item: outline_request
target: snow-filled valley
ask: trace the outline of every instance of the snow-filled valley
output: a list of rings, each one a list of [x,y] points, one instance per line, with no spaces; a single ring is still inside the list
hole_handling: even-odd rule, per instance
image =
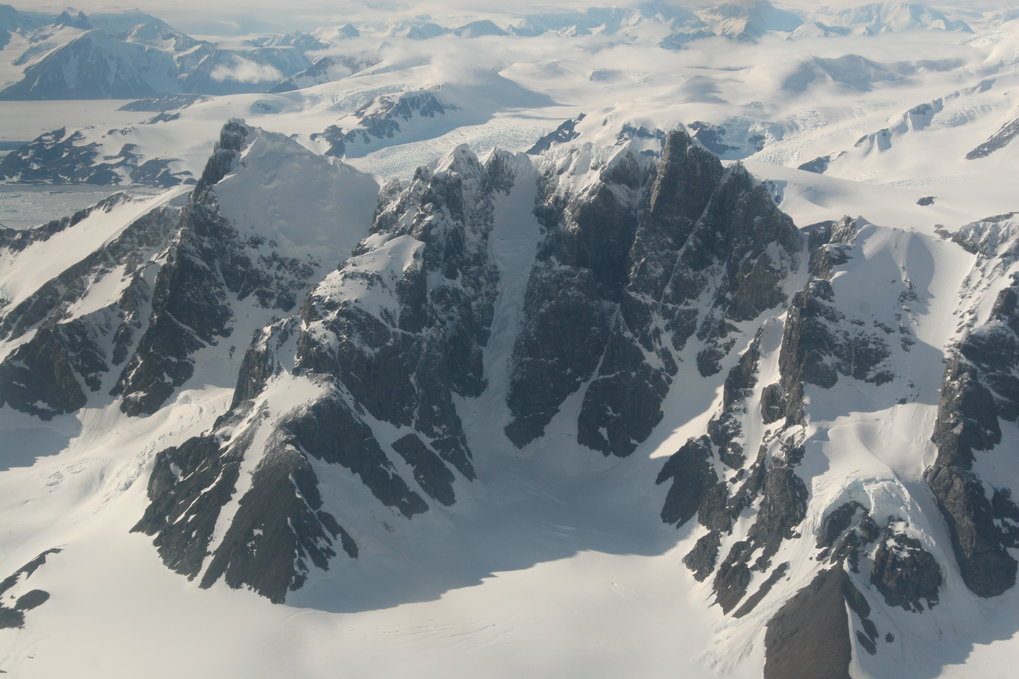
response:
[[[463,2],[411,8],[323,10],[302,29],[194,36],[169,25],[153,1],[143,11],[0,9],[0,673],[16,677],[670,677],[920,679],[1011,676],[1019,631],[1019,188],[1019,4],[954,2],[652,1],[610,7],[566,2],[562,7],[501,10]]]

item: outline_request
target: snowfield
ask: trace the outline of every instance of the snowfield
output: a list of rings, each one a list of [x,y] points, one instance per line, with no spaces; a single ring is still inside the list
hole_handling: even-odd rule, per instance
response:
[[[810,633],[775,620],[846,620],[839,643],[816,653],[846,659],[838,679],[1009,678],[1019,646],[1019,587],[986,593],[1019,557],[1019,315],[1014,304],[1019,266],[1019,4],[788,2],[678,3],[654,1],[617,8],[432,10],[431,19],[366,8],[302,34],[191,38],[146,15],[97,14],[92,23],[0,7],[0,89],[82,85],[106,72],[27,82],[88,34],[116,56],[138,49],[179,74],[120,58],[118,79],[133,65],[172,97],[82,98],[0,94],[0,142],[27,142],[0,160],[0,673],[13,677],[515,677],[797,679],[775,660]],[[617,446],[612,426],[625,426],[630,454],[595,450],[583,425],[590,411],[607,416],[597,435]],[[969,563],[967,520],[978,528],[976,552],[999,554],[1004,571]],[[710,189],[696,212],[667,202],[693,185]],[[822,575],[838,572],[846,584],[821,605]],[[633,380],[595,412],[590,404],[619,380]],[[631,405],[661,415],[630,427]],[[958,477],[952,496],[933,479],[949,471]],[[707,544],[715,547],[703,575],[694,565]],[[793,220],[786,238],[770,201]],[[813,590],[815,608],[793,606]]]

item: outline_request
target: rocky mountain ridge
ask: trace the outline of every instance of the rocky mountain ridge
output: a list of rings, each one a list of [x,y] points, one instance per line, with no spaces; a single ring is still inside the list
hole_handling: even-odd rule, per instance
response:
[[[530,155],[494,151],[480,158],[463,145],[405,180],[384,185],[278,135],[232,120],[190,194],[178,188],[144,203],[118,196],[65,220],[24,232],[0,231],[0,256],[8,271],[26,271],[72,242],[100,244],[80,259],[54,261],[30,280],[7,279],[0,319],[0,405],[47,421],[89,408],[115,407],[131,422],[172,410],[185,391],[209,382],[233,395],[202,432],[155,452],[145,474],[147,503],[132,530],[150,536],[165,566],[207,588],[221,581],[283,603],[330,570],[341,584],[349,563],[377,558],[404,531],[437,531],[429,517],[449,517],[480,502],[499,483],[478,460],[562,448],[594,465],[612,461],[621,479],[644,473],[650,445],[678,441],[640,486],[661,499],[660,520],[691,546],[682,561],[731,623],[748,635],[764,627],[765,678],[796,677],[805,665],[839,678],[884,658],[909,659],[898,620],[909,614],[934,629],[971,597],[998,598],[1015,585],[1018,512],[1002,447],[1016,423],[1015,215],[977,221],[948,237],[874,225],[859,216],[799,228],[774,205],[769,189],[738,164],[725,165],[681,129],[661,136],[627,125],[607,147],[565,137]],[[895,456],[856,419],[860,412],[936,413],[930,428]],[[967,263],[960,275],[935,282],[932,266],[906,265],[903,252]],[[954,328],[929,319],[948,292]],[[481,404],[490,409],[491,422],[471,421]]]

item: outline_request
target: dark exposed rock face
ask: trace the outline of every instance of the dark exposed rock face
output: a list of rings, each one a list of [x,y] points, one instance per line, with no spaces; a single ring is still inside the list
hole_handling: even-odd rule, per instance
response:
[[[122,396],[121,410],[130,415],[152,414],[194,373],[193,354],[205,346],[215,344],[232,333],[232,301],[251,299],[251,303],[261,308],[288,311],[295,307],[300,294],[309,287],[315,270],[308,262],[279,254],[273,242],[256,237],[244,240],[233,225],[221,214],[213,187],[233,169],[253,132],[238,120],[224,125],[219,142],[181,215],[176,235],[156,278],[152,295],[152,310],[145,331],[113,390],[113,395]]]
[[[771,560],[784,540],[795,536],[794,530],[805,517],[808,492],[806,486],[790,467],[776,463],[765,472],[758,515],[747,533],[747,539],[735,543],[719,567],[713,584],[716,594],[716,600],[725,612],[729,612],[745,595],[753,571],[767,572],[771,565]],[[733,503],[731,513],[738,515],[735,509],[740,505]]]
[[[453,153],[449,167],[442,173],[419,172],[412,183],[378,211],[373,232],[387,238],[384,247],[395,256],[410,257],[398,278],[388,278],[362,269],[360,257],[371,255],[367,246],[355,249],[354,257],[310,296],[301,311],[302,320],[316,328],[318,334],[303,333],[298,340],[297,369],[335,375],[354,399],[375,418],[413,429],[435,453],[469,479],[474,475],[462,425],[453,402],[453,396],[478,396],[486,386],[482,365],[482,348],[488,342],[498,275],[487,251],[487,239],[493,224],[493,201],[497,192],[508,190],[514,180],[510,157],[498,154],[485,167],[464,147]],[[361,279],[392,294],[393,306],[376,312],[345,300],[346,291],[361,285]],[[416,444],[404,442],[399,453],[411,455],[417,472],[429,466],[428,456],[411,453]],[[436,477],[437,486],[448,485]]]
[[[26,618],[25,613],[39,607],[49,600],[50,594],[45,591],[36,589],[26,592],[19,596],[11,608],[0,603],[0,629],[18,629],[24,626]],[[46,563],[48,556],[62,552],[57,547],[45,551],[0,582],[0,596],[6,601],[8,597],[3,597],[9,590],[20,583],[30,579],[37,570]]]
[[[325,155],[343,157],[352,152],[351,146],[367,145],[380,139],[391,139],[402,131],[401,122],[405,123],[416,117],[434,118],[458,110],[457,106],[444,102],[430,92],[421,92],[396,95],[383,95],[363,106],[352,114],[357,121],[356,125],[348,130],[332,124],[322,132],[312,135],[312,141],[321,139],[329,145]]]
[[[191,202],[184,210],[178,241],[156,279],[149,324],[113,392],[123,398],[121,409],[131,415],[150,414],[160,407],[172,393],[193,374],[193,365],[189,358],[197,350],[229,334],[231,314],[227,296],[227,279],[236,284],[243,280],[246,267],[238,267],[239,262],[223,250],[236,240],[235,234],[218,214],[198,199]],[[221,259],[228,267],[223,273],[217,265]]]
[[[852,572],[858,572],[861,552],[880,536],[880,528],[871,517],[867,508],[855,501],[850,501],[839,506],[829,512],[824,518],[817,532],[817,547],[821,550],[817,560],[826,560],[836,565],[848,562]]]
[[[31,142],[8,154],[0,162],[0,179],[27,182],[89,183],[96,184],[117,184],[120,180],[110,167],[105,165],[97,166],[93,163],[99,155],[99,144],[77,144],[85,139],[79,131],[68,135],[65,127],[40,136]]]
[[[345,404],[336,399],[323,399],[313,404],[305,411],[286,422],[283,427],[294,435],[294,448],[298,444],[314,458],[328,463],[341,465],[351,470],[378,500],[408,518],[429,509],[427,504],[397,473],[391,461],[374,437],[371,429]]]
[[[191,377],[196,354],[234,334],[243,308],[264,323],[242,356],[230,409],[206,432],[156,454],[148,488],[149,504],[134,530],[150,535],[165,565],[208,588],[220,580],[282,602],[316,573],[374,553],[379,542],[372,530],[410,530],[419,515],[454,505],[475,480],[475,459],[460,412],[488,388],[485,353],[507,290],[521,306],[517,335],[497,334],[500,347],[513,342],[506,397],[508,440],[521,448],[541,436],[568,400],[576,410],[577,442],[606,456],[629,456],[661,422],[665,397],[678,397],[682,371],[721,393],[714,416],[661,467],[662,521],[681,526],[696,518],[696,542],[683,561],[728,616],[772,613],[801,567],[788,561],[787,540],[815,540],[808,504],[815,484],[817,440],[805,391],[831,388],[847,378],[879,385],[891,379],[887,334],[862,328],[839,303],[831,280],[856,250],[854,220],[824,223],[799,232],[741,166],[726,168],[681,131],[663,138],[660,160],[655,131],[630,129],[614,155],[575,185],[555,163],[496,153],[484,163],[466,149],[383,190],[368,239],[314,286],[315,269],[255,238],[245,240],[217,203],[257,131],[232,120],[185,207],[150,214],[109,244],[107,253],[70,271],[0,317],[1,333],[36,333],[0,365],[0,399],[41,416],[71,411],[112,387],[129,415],[154,413]],[[768,677],[803,676],[796,663],[821,676],[846,676],[852,639],[873,654],[880,638],[865,595],[849,582],[863,572],[888,605],[919,611],[937,604],[943,568],[896,520],[875,521],[862,493],[850,492],[820,516],[813,559],[824,571],[773,618],[767,630]],[[999,300],[991,323],[962,342],[944,389],[935,439],[940,455],[927,477],[946,514],[970,586],[989,593],[1008,586],[1008,547],[1019,541],[1019,511],[1006,488],[990,488],[975,475],[974,453],[999,443],[1002,419],[1017,419],[1015,295],[1008,290]],[[496,243],[489,243],[499,202],[523,177],[534,188],[540,237],[525,289],[503,286]],[[137,280],[103,316],[68,319],[60,315],[85,289],[103,259],[130,263]],[[14,252],[43,242],[73,225],[68,222],[23,235],[0,230],[0,244]],[[566,141],[548,155],[560,160],[576,149]],[[25,611],[43,595],[29,593]]]
[[[550,194],[539,214],[547,235],[538,252],[538,259],[528,282],[525,300],[526,319],[513,350],[513,373],[508,400],[514,419],[506,429],[507,436],[520,447],[540,436],[565,398],[591,377],[608,345],[615,308],[626,275],[628,250],[634,237],[634,212],[650,177],[646,164],[627,154],[602,170],[602,180],[579,200],[558,200]],[[639,361],[623,346],[617,346],[618,359],[639,370]],[[556,188],[550,183],[543,192],[550,193]]]
[[[694,547],[684,558],[683,562],[693,573],[696,580],[701,581],[705,580],[715,569],[722,534],[718,531],[712,531],[699,538]]]
[[[0,179],[20,183],[41,183],[117,185],[125,182],[165,187],[194,182],[187,171],[172,171],[170,164],[172,159],[154,158],[141,163],[135,144],[124,144],[117,155],[100,157],[101,146],[98,142],[85,143],[85,138],[79,130],[69,133],[65,127],[43,134],[0,159]]]
[[[357,468],[363,478],[373,473],[392,473],[392,469],[372,467],[371,455],[361,455],[365,433],[332,418],[323,405],[275,428],[263,407],[255,408],[250,401],[217,422],[219,432],[236,427],[239,433],[226,441],[217,436],[199,436],[159,454],[149,484],[150,505],[134,529],[151,535],[166,565],[189,578],[197,577],[208,562],[200,584],[207,588],[221,577],[232,587],[250,586],[277,603],[283,601],[287,591],[301,587],[311,564],[324,570],[335,553],[334,545],[356,558],[357,544],[329,512],[323,510],[317,480],[303,447],[305,440],[313,456],[321,458],[333,451],[347,455],[341,462]],[[222,511],[235,497],[245,455],[254,453],[253,442],[270,428],[274,428],[251,475],[249,489],[238,498],[226,532],[219,537],[214,532]],[[300,428],[319,425],[321,430],[310,435]]]
[[[942,579],[941,570],[933,556],[923,549],[919,540],[897,531],[898,526],[893,521],[886,529],[875,554],[871,580],[884,596],[886,603],[909,610],[922,611],[921,599],[925,600],[928,607],[936,606]]]
[[[843,570],[835,568],[820,573],[813,582],[790,599],[768,623],[765,638],[765,654],[764,679],[800,679],[807,677],[830,679],[849,679],[849,666],[852,654],[846,605],[845,589],[849,582]]]
[[[706,436],[690,440],[666,463],[658,477],[658,483],[672,482],[661,514],[664,521],[681,525],[696,515],[700,524],[710,531],[697,542],[684,561],[700,581],[715,571],[713,583],[717,602],[725,612],[730,612],[744,599],[754,572],[768,572],[772,567],[771,561],[783,541],[796,536],[796,529],[806,516],[808,488],[795,471],[803,453],[798,433],[779,430],[765,436],[752,462],[747,459],[744,423],[761,415],[748,410],[747,403],[759,389],[763,409],[776,410],[776,403],[785,403],[785,386],[777,385],[759,386],[758,377],[763,329],[729,371],[723,384],[722,399],[718,412],[708,423]],[[732,533],[735,521],[755,504],[757,513],[744,538],[735,542],[715,570],[722,536]],[[744,616],[764,598],[780,576],[772,572],[766,582],[739,609]],[[737,472],[727,480],[718,476],[722,466]],[[798,384],[785,373],[782,380],[796,389]],[[779,413],[773,413],[769,423],[780,419]]]
[[[234,391],[231,407],[235,407],[244,401],[256,398],[265,388],[270,378],[284,370],[284,363],[292,363],[296,349],[292,342],[298,331],[298,322],[295,318],[275,321],[258,331],[245,353],[240,364],[238,381]]]
[[[706,496],[718,482],[717,475],[708,462],[711,452],[710,442],[705,436],[700,439],[691,439],[675,454],[669,458],[660,473],[657,480],[659,484],[671,479],[673,482],[669,489],[666,501],[662,511],[662,519],[667,523],[684,524],[696,514],[704,502]]]
[[[74,325],[65,324],[55,329],[43,328],[36,332],[32,341],[20,347],[0,365],[0,403],[6,403],[19,410],[48,419],[55,414],[71,412],[85,405],[86,397],[76,378],[75,362],[87,370],[104,367],[95,365],[97,357],[90,351],[93,346],[88,337],[76,334]]]
[[[18,611],[28,611],[38,607],[48,601],[50,597],[49,593],[43,590],[31,590],[18,598],[14,608]]]
[[[790,306],[780,357],[780,367],[782,371],[782,385],[787,395],[786,416],[792,421],[802,417],[803,385],[808,384],[823,388],[832,388],[837,382],[840,374],[870,383],[881,384],[891,381],[894,377],[887,362],[891,352],[881,331],[875,332],[846,322],[846,317],[834,303],[834,295],[828,281],[815,279],[795,295]]]
[[[819,174],[824,174],[827,170],[831,162],[831,156],[820,156],[798,166],[797,169]]]
[[[814,280],[794,297],[791,305],[782,346],[783,351],[780,361],[785,391],[793,395],[790,405],[797,404],[802,400],[802,395],[796,388],[806,382],[826,389],[834,386],[837,380],[837,371],[826,359],[837,351],[838,339],[830,333],[829,326],[840,323],[842,316],[832,303],[834,296],[829,284],[822,280]]]
[[[497,192],[509,190],[514,181],[513,158],[499,153],[484,166],[465,148],[460,148],[441,171],[421,170],[408,185],[393,185],[386,189],[369,238],[307,297],[299,311],[300,323],[281,319],[260,332],[243,359],[232,410],[217,423],[213,432],[159,454],[150,485],[150,506],[136,529],[153,535],[166,564],[208,586],[222,577],[231,587],[249,586],[277,602],[302,585],[312,567],[325,569],[340,550],[353,558],[359,554],[356,539],[319,494],[316,467],[336,464],[354,477],[382,504],[406,519],[429,510],[429,498],[444,506],[456,501],[456,478],[474,479],[470,450],[453,400],[480,394],[485,386],[481,357],[492,319],[497,272],[489,257],[487,239],[493,225],[493,202]],[[280,382],[301,381],[311,391],[304,404],[277,415],[273,392]],[[401,431],[392,443],[377,438],[376,420]],[[241,466],[250,469],[250,486],[240,489]],[[214,532],[223,512],[230,512],[222,537]],[[393,264],[391,270],[375,268],[380,255]],[[410,469],[407,479],[394,460]]]
[[[585,118],[585,114],[580,114],[577,118],[566,121],[559,125],[556,129],[537,140],[533,146],[526,152],[530,155],[538,155],[548,150],[554,145],[564,143],[573,140],[579,136],[579,132],[576,131],[576,125]]]
[[[357,557],[357,547],[350,536],[323,507],[317,480],[307,459],[298,447],[298,438],[283,433],[269,442],[263,458],[252,475],[251,488],[243,497],[218,549],[213,553],[201,582],[201,586],[209,586],[221,577],[232,587],[249,586],[276,602],[282,602],[286,592],[302,585],[311,564],[326,570],[330,558],[336,555],[332,545],[337,544],[351,557]]]
[[[872,329],[848,316],[838,307],[830,282],[834,268],[848,261],[850,244],[856,236],[857,226],[854,220],[844,218],[838,222],[823,223],[808,229],[811,250],[810,279],[805,287],[793,296],[787,315],[779,360],[781,376],[780,391],[770,397],[767,404],[772,410],[767,417],[776,417],[775,407],[778,394],[784,394],[785,416],[789,424],[803,421],[804,388],[807,384],[826,389],[834,387],[841,375],[878,385],[891,381],[894,377],[888,361],[891,354],[887,339],[888,331],[882,328]]]
[[[280,253],[276,242],[256,235],[244,238],[220,212],[214,187],[234,166],[254,133],[242,123],[233,120],[224,127],[221,140],[192,196],[183,209],[167,203],[138,218],[95,251],[82,253],[82,258],[28,296],[0,310],[0,339],[20,339],[16,348],[0,364],[0,402],[44,418],[77,410],[93,397],[122,396],[121,409],[131,415],[150,414],[160,407],[192,374],[194,353],[232,334],[234,308],[240,301],[267,312],[291,310],[311,284],[318,262],[312,257],[295,258]],[[44,245],[56,235],[73,228],[92,215],[117,208],[127,197],[115,196],[71,218],[22,232],[0,231],[0,246],[15,253]],[[118,279],[116,296],[96,307],[93,301],[84,304],[88,312],[76,311],[100,281]]]
[[[920,541],[907,533],[907,522],[889,516],[883,530],[872,518],[868,509],[858,502],[850,501],[835,507],[826,514],[817,533],[818,561],[826,561],[838,567],[848,564],[851,572],[858,574],[861,558],[872,560],[870,581],[881,594],[888,605],[919,612],[938,603],[942,579],[941,568],[932,555],[922,547]],[[858,634],[861,645],[872,654],[876,652],[877,632],[869,618],[869,607],[858,593],[857,610],[865,629]]]
[[[743,597],[749,585],[752,575],[748,566],[740,559],[727,558],[718,568],[713,584],[713,588],[716,594],[716,601],[725,613],[730,612]],[[730,557],[734,554],[745,554],[750,545],[745,540],[734,544]]]
[[[965,157],[968,161],[986,157],[1006,146],[1017,136],[1019,136],[1019,118],[1010,121],[1005,124],[987,140],[969,152]]]
[[[857,628],[855,635],[861,647],[871,655],[875,655],[877,651],[876,643],[879,636],[879,631],[876,625],[870,618],[871,607],[862,593],[855,586],[849,577],[845,576],[843,587],[843,593],[847,604],[859,622],[862,629]]]
[[[661,515],[665,522],[681,525],[695,516],[707,530],[683,561],[700,581],[712,575],[716,601],[724,612],[742,617],[757,607],[784,573],[772,563],[784,540],[797,539],[807,512],[810,482],[797,472],[807,449],[803,427],[809,422],[804,389],[830,389],[844,376],[880,385],[892,379],[887,328],[872,329],[841,311],[830,281],[838,267],[849,261],[858,226],[849,218],[807,227],[804,234],[810,254],[809,281],[788,303],[779,343],[777,325],[766,322],[725,376],[720,406],[706,426],[706,435],[689,440],[664,466],[657,482],[670,484]],[[818,560],[857,572],[883,531],[863,505],[850,500],[827,511],[817,532]],[[881,586],[902,600],[937,602],[941,569],[928,553],[910,543],[910,556],[903,549],[882,552]],[[761,361],[777,362],[779,378],[774,384],[760,384]],[[924,580],[916,594],[897,577],[899,566]],[[860,644],[869,649],[874,647],[877,633],[865,628]],[[747,512],[751,518],[739,534],[733,535],[736,524]],[[752,594],[748,591],[753,580],[761,583]],[[720,554],[724,539],[728,552]],[[759,408],[748,407],[759,400]]]
[[[447,506],[452,505],[455,501],[455,493],[453,487],[455,476],[445,465],[440,457],[434,452],[415,434],[409,434],[393,443],[393,449],[413,468],[415,480],[427,494]]]
[[[752,542],[760,546],[763,552],[757,564],[767,563],[776,551],[782,540],[793,536],[795,527],[799,525],[805,517],[808,491],[804,483],[791,467],[784,465],[771,465],[765,476],[762,498],[757,518],[748,533]]]
[[[785,562],[776,567],[755,593],[748,597],[744,602],[737,610],[733,612],[733,617],[738,618],[743,617],[753,611],[754,609],[768,594],[777,582],[781,580],[787,574],[789,567],[789,563]]]
[[[48,419],[54,415],[73,411],[85,405],[89,393],[101,391],[107,373],[115,366],[123,364],[144,323],[143,315],[150,299],[149,278],[153,265],[151,261],[172,233],[179,215],[178,208],[160,207],[137,219],[115,238],[68,268],[12,308],[0,311],[0,338],[31,337],[0,362],[0,403]],[[129,281],[108,306],[69,318],[70,310],[89,294],[91,286],[106,276],[117,276],[121,267],[123,277]],[[69,223],[57,222],[18,234],[7,247],[17,252],[75,225],[90,214],[116,207],[124,198],[113,198],[77,215]]]
[[[316,464],[335,464],[348,470],[384,505],[408,518],[428,509],[430,500],[446,506],[456,501],[456,478],[473,479],[475,470],[454,399],[480,395],[487,385],[481,360],[492,320],[499,276],[487,246],[496,195],[513,187],[515,158],[498,153],[485,165],[461,148],[437,171],[420,169],[411,182],[385,188],[370,237],[303,301],[298,320],[282,319],[261,330],[244,356],[231,410],[210,433],[159,454],[150,486],[151,504],[136,529],[152,535],[167,565],[208,585],[221,577],[232,586],[248,585],[278,601],[303,582],[311,565],[323,569],[340,549],[355,556],[355,540],[317,494]],[[506,433],[519,446],[538,436],[569,394],[589,380],[578,422],[579,441],[606,454],[627,455],[655,427],[684,343],[694,337],[704,348],[697,364],[709,374],[732,348],[731,326],[785,301],[781,281],[796,262],[801,240],[794,227],[741,167],[726,171],[682,133],[674,133],[657,168],[649,157],[623,151],[601,170],[601,181],[581,196],[560,193],[552,175],[540,178],[537,213],[545,231],[524,297],[524,325],[516,339],[508,403],[514,418]],[[121,381],[125,410],[149,413],[190,374],[189,355],[229,331],[230,296],[244,294],[230,281],[251,279],[245,258],[230,247],[237,240],[217,213],[212,188],[232,169],[246,143],[247,127],[230,123],[185,209],[179,242],[156,282],[152,321]],[[766,495],[745,559],[732,560],[737,584],[751,554],[764,550],[755,568],[765,568],[776,546],[801,518],[802,481],[761,460],[734,499],[692,441],[687,462],[676,458],[661,479],[686,478],[700,455],[699,475],[689,483],[695,503],[674,487],[673,522],[699,514],[706,524],[724,531],[760,492]],[[731,467],[743,465],[737,416],[755,383],[755,347],[732,370],[724,388],[730,416],[719,418],[703,446],[720,446]],[[274,384],[295,378],[315,387],[304,405],[284,415],[274,409]],[[373,422],[385,422],[400,432],[393,442],[377,440]],[[711,570],[717,557],[718,540],[702,549]],[[668,332],[650,332],[652,319]],[[378,268],[380,256],[397,268]]]
[[[229,499],[239,475],[239,460],[237,455],[215,457],[219,451],[219,443],[213,436],[192,438],[180,446],[163,451],[157,458],[149,480],[148,491],[150,503],[135,530],[157,535],[154,541],[167,567],[193,578],[199,572],[206,554],[206,546],[214,529],[218,511]]]
[[[936,465],[926,471],[925,476],[937,499],[950,529],[953,545],[964,581],[974,593],[985,597],[998,596],[1015,584],[1017,563],[1005,549],[1005,544],[1011,544],[1013,539],[1005,536],[995,523],[993,510],[984,493],[984,485],[975,474],[953,467],[944,467]]]
[[[696,361],[703,375],[719,371],[719,361],[733,348],[732,322],[747,320],[785,300],[779,283],[800,250],[799,236],[789,219],[775,208],[765,188],[755,184],[741,166],[724,171],[716,158],[695,144],[681,131],[668,135],[658,167],[649,167],[646,158],[622,152],[601,170],[601,182],[580,196],[547,199],[540,212],[546,235],[528,285],[525,307],[526,321],[514,348],[514,372],[508,400],[514,419],[505,431],[519,447],[540,436],[564,399],[588,381],[579,418],[578,441],[606,455],[627,456],[648,436],[662,417],[661,404],[678,370],[679,354],[694,336],[704,346]],[[776,244],[780,262],[766,251]]]
[[[759,339],[755,339],[737,363],[729,372],[723,385],[723,393],[722,408],[720,414],[709,422],[708,433],[713,444],[717,447],[720,460],[727,466],[733,469],[738,469],[744,466],[746,459],[742,445],[742,421],[746,413],[745,404],[757,383],[757,373],[760,354]]]
[[[24,626],[25,618],[24,613],[18,610],[4,607],[0,607],[0,630],[5,629],[19,629]]]
[[[765,387],[762,392],[761,407],[761,416],[763,424],[770,424],[779,420],[785,416],[787,408],[786,394],[784,388],[781,384],[773,384]]]
[[[1019,360],[1019,286],[1014,282],[998,294],[989,321],[965,335],[947,362],[933,439],[938,449],[937,459],[924,475],[947,522],[955,553],[964,582],[975,593],[984,597],[998,596],[1014,585],[1018,564],[1006,549],[1019,546],[1014,517],[1019,511],[1006,490],[1001,493],[973,470],[977,452],[993,450],[1002,440],[999,419],[1011,422],[1019,421],[1019,380],[1013,372]],[[980,252],[980,243],[975,243],[972,250]],[[987,495],[1000,498],[996,505]]]
[[[742,479],[742,483],[732,493],[728,484],[719,478],[710,460],[716,456],[722,459],[722,450],[708,436],[688,441],[679,452],[668,460],[658,477],[658,483],[672,481],[662,512],[663,521],[680,525],[697,515],[700,524],[709,529],[683,561],[701,581],[714,571],[722,536],[731,533],[734,521],[752,504],[759,501],[757,514],[744,539],[735,543],[718,567],[713,584],[717,601],[725,612],[732,610],[744,597],[754,571],[766,572],[771,566],[771,560],[783,541],[796,535],[795,530],[805,517],[808,490],[793,468],[798,456],[794,448],[785,449],[782,458],[768,458],[763,449],[754,464],[733,479]],[[769,584],[744,613],[749,611],[771,589]],[[718,418],[711,422],[717,426]]]

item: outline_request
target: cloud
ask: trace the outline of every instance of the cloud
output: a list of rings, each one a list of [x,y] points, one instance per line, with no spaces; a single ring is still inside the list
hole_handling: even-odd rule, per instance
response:
[[[233,56],[233,66],[224,64],[218,66],[209,74],[212,79],[219,82],[230,81],[245,83],[254,83],[278,80],[282,80],[284,76],[279,70],[269,65],[262,64],[237,56]]]

